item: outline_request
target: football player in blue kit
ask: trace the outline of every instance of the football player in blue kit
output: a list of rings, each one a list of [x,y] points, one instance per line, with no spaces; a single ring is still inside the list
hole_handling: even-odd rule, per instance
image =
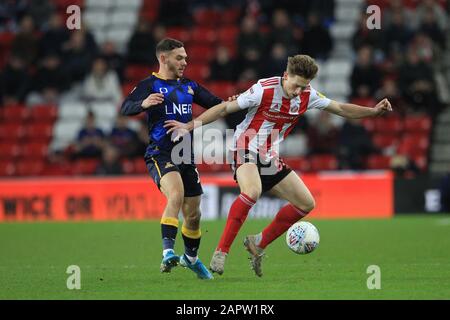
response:
[[[122,104],[120,112],[124,115],[135,115],[146,111],[150,141],[144,157],[150,174],[160,190],[168,200],[161,219],[161,228],[163,247],[163,257],[160,268],[161,272],[170,272],[173,267],[179,264],[194,271],[200,279],[213,279],[212,275],[198,258],[198,251],[201,237],[200,222],[200,199],[203,192],[191,147],[190,163],[179,163],[171,157],[171,151],[178,142],[173,142],[164,125],[166,120],[175,120],[186,123],[192,120],[192,104],[196,103],[206,109],[223,102],[196,82],[182,77],[187,65],[187,55],[183,43],[175,39],[167,38],[162,40],[157,44],[156,53],[159,63],[159,71],[139,83]],[[181,209],[184,219],[181,230],[186,252],[181,257],[176,255],[174,251],[174,246],[179,224],[178,214]]]

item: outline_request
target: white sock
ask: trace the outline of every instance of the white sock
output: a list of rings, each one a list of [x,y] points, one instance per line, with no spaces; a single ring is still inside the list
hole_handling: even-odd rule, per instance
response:
[[[260,234],[255,235],[255,242],[258,247],[262,239],[262,233],[258,233]]]
[[[186,254],[185,255],[188,259],[191,264],[193,264],[198,260],[198,256],[192,257]]]
[[[164,249],[163,252],[163,256],[164,256],[170,251],[174,252],[173,251],[175,250],[171,249]]]

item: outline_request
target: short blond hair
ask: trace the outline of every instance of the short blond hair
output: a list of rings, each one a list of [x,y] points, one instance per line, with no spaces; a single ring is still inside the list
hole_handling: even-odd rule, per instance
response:
[[[317,74],[318,70],[318,66],[313,58],[307,55],[297,55],[288,58],[287,68],[287,72],[291,75],[297,75],[309,80],[312,80]]]

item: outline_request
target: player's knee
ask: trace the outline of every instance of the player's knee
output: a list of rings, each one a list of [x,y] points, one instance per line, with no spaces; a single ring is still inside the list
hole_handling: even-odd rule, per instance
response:
[[[243,193],[255,201],[258,200],[261,195],[261,193],[262,191],[260,187],[256,186],[250,186],[248,187],[242,188],[241,191]]]
[[[185,223],[188,228],[192,230],[195,230],[199,228],[200,224],[201,215],[199,210],[195,210],[197,211],[191,213],[185,217]]]
[[[308,213],[312,211],[315,207],[315,202],[314,198],[310,198],[309,200],[299,206],[299,210],[300,208],[303,212]]]

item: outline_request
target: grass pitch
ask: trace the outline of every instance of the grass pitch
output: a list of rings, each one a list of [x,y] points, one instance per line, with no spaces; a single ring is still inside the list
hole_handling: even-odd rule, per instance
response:
[[[266,251],[268,257],[263,262],[264,277],[258,279],[250,269],[248,255],[242,244],[244,235],[259,232],[269,220],[247,220],[232,247],[223,276],[216,275],[213,281],[199,281],[190,270],[177,267],[169,274],[160,274],[159,269],[161,254],[160,225],[158,221],[132,222],[26,223],[0,223],[0,299],[174,299],[178,300],[197,299],[289,299],[450,299],[450,217],[415,215],[383,220],[309,220],[318,227],[321,237],[319,248],[309,255],[296,255],[288,250],[283,236],[275,241]],[[225,223],[221,221],[202,222],[203,237],[199,256],[207,266]],[[66,270],[69,265],[78,265],[81,270],[81,290],[67,290],[66,283],[68,276]],[[367,286],[367,269],[372,264],[381,268],[381,289],[369,290]],[[178,254],[183,251],[182,237],[178,234],[176,250]]]

